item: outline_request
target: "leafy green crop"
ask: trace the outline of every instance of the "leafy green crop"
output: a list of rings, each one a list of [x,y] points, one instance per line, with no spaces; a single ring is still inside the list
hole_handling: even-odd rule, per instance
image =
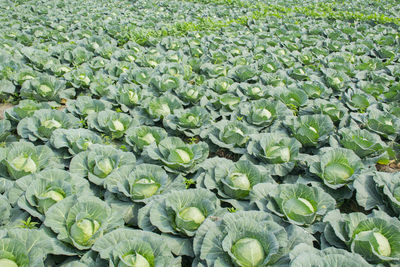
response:
[[[399,39],[400,11],[398,0],[305,1],[217,0],[111,0],[52,0],[0,1],[0,266],[123,267],[189,266],[193,267],[340,266],[364,266],[391,267],[400,266],[400,184],[398,166],[400,155],[400,43]]]

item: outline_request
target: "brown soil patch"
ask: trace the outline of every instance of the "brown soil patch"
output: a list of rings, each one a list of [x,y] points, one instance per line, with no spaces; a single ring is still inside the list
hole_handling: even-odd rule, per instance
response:
[[[376,167],[377,170],[383,172],[390,172],[388,173],[400,172],[400,162],[392,161],[389,164],[385,165],[377,164]]]
[[[240,156],[237,154],[235,154],[231,152],[228,150],[221,148],[217,150],[216,153],[217,156],[229,159],[233,161],[238,161]]]
[[[13,105],[9,103],[1,103],[0,106],[0,120],[4,119],[4,111],[9,108],[13,107]]]

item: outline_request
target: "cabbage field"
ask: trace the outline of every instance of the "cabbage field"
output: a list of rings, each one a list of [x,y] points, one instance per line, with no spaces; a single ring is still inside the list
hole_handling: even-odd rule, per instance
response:
[[[254,267],[258,266],[291,267],[400,267],[400,7],[398,0],[129,0],[0,0],[0,267]]]

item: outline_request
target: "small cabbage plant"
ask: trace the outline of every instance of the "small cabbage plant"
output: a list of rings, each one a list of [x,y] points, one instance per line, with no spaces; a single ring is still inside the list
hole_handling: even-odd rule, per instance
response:
[[[75,95],[75,90],[72,88],[66,89],[65,80],[58,79],[53,76],[41,75],[39,77],[25,81],[22,85],[20,92],[22,97],[28,99],[32,99],[40,101],[52,101],[61,102],[62,99],[68,99]]]
[[[168,135],[164,128],[154,126],[150,126],[142,125],[143,126],[132,127],[127,130],[125,134],[125,141],[128,145],[132,147],[133,151],[137,152],[141,152],[145,147],[154,143],[158,144],[164,139],[168,136]]]
[[[368,116],[366,124],[367,128],[372,131],[387,139],[391,140],[395,140],[399,137],[400,129],[400,118],[397,117],[389,113],[379,112],[372,110],[368,112]]]
[[[46,102],[36,102],[33,100],[24,99],[26,100],[23,100],[19,101],[18,105],[17,105],[6,110],[4,114],[6,118],[10,120],[13,124],[17,123],[21,120],[26,117],[30,117],[36,110],[45,109],[51,109],[51,105]]]
[[[105,179],[104,186],[107,190],[104,196],[106,202],[110,204],[112,208],[119,211],[118,213],[123,217],[126,224],[134,226],[137,226],[138,212],[147,203],[152,201],[162,195],[175,190],[183,190],[186,188],[185,179],[180,175],[169,175],[161,166],[144,163],[137,165],[126,165],[121,167],[114,171]]]
[[[286,135],[278,133],[263,133],[265,134],[253,135],[247,147],[247,153],[253,158],[262,163],[265,167],[271,171],[271,174],[276,175],[283,176],[287,174],[294,168],[301,146],[300,142],[293,138],[291,138]]]
[[[207,106],[213,116],[216,117],[222,115],[226,117],[230,115],[231,115],[231,113],[237,109],[240,103],[243,99],[240,97],[236,95],[231,93],[227,93],[219,95],[209,91],[210,95],[208,96],[210,100]]]
[[[17,130],[19,135],[23,138],[28,139],[31,141],[41,140],[44,141],[48,141],[52,134],[54,130],[59,129],[70,129],[77,128],[81,126],[79,119],[75,117],[71,114],[58,110],[45,109],[41,109],[34,112],[32,116],[24,118],[18,123]]]
[[[366,113],[360,114],[361,113],[356,113],[352,115],[353,119],[360,123],[369,130],[378,134],[384,139],[393,140],[397,140],[400,132],[400,119],[394,115],[390,113],[385,111],[385,112],[378,108],[377,105],[373,105],[366,109]]]
[[[243,267],[279,265],[291,248],[301,242],[312,245],[313,237],[297,227],[292,225],[285,229],[280,223],[275,222],[269,213],[258,211],[236,211],[238,212],[225,214],[217,220],[210,218],[206,219],[199,228],[196,234],[193,242],[195,255],[199,258],[203,266],[243,266]]]
[[[80,250],[87,250],[93,245],[97,238],[114,229],[123,225],[123,221],[121,217],[114,214],[109,206],[103,201],[97,197],[85,195],[80,196],[74,195],[68,197],[63,200],[56,203],[49,208],[46,214],[44,224],[57,234],[59,240],[69,244]]]
[[[184,110],[176,110],[173,115],[171,114],[164,118],[163,122],[164,126],[170,129],[174,132],[179,132],[191,137],[200,134],[203,129],[211,124],[211,116],[205,108],[197,106]]]
[[[239,104],[238,111],[236,117],[244,117],[244,120],[251,125],[256,127],[263,128],[270,126],[274,121],[282,119],[287,116],[291,116],[293,114],[282,102],[274,100],[261,99],[250,102],[244,102]]]
[[[87,64],[82,64],[82,65],[72,71],[65,73],[64,77],[67,81],[70,84],[75,88],[79,88],[83,87],[84,88],[88,88],[95,79],[93,71],[90,68]]]
[[[46,213],[51,206],[61,201],[67,197],[75,194],[80,195],[91,195],[92,193],[87,180],[79,176],[73,175],[66,171],[57,169],[46,169],[41,172],[23,177],[16,182],[18,189],[24,192],[18,200],[18,205],[21,209],[25,210],[33,216],[38,218],[43,221],[44,221]]]
[[[307,104],[308,98],[307,94],[302,90],[293,88],[289,89],[282,89],[278,88],[280,89],[276,89],[275,95],[276,95],[275,99],[279,100],[289,107],[295,110],[296,110],[305,105]]]
[[[391,173],[379,172],[373,171],[375,172],[366,172],[360,175],[354,182],[354,186],[356,190],[356,197],[358,204],[368,211],[374,208],[378,208],[393,216],[400,217],[400,173]]]
[[[118,88],[118,92],[115,96],[115,100],[119,105],[120,103],[121,109],[125,112],[126,112],[133,109],[137,106],[140,105],[146,94],[147,93],[138,86],[133,84],[123,84]]]
[[[159,92],[164,92],[171,91],[179,89],[182,85],[183,81],[180,77],[173,75],[167,74],[163,74],[155,73],[155,75],[150,79],[150,83],[151,87],[152,87]]]
[[[204,161],[208,157],[209,151],[208,145],[204,142],[200,142],[196,144],[188,144],[184,142],[178,137],[168,137],[157,143],[159,144],[153,143],[145,147],[144,151],[144,155],[155,161],[160,162],[164,165],[167,170],[171,172],[184,172],[182,173],[194,172],[198,168],[198,164]]]
[[[153,196],[161,194],[169,190],[173,189],[175,190],[180,188],[184,189],[184,183],[182,179],[170,177],[163,168],[157,165],[149,164],[142,164],[134,166],[123,166],[109,175],[105,184],[105,185],[110,192],[123,195],[134,202],[146,202]],[[174,182],[175,180],[179,183]]]
[[[32,143],[21,141],[9,144],[6,148],[0,148],[0,172],[1,176],[6,177],[12,180],[16,180],[26,175],[36,173],[46,168],[52,168],[60,166],[59,161],[52,150],[47,146],[42,145],[36,146]]]
[[[240,121],[235,121],[221,120],[210,127],[209,130],[201,132],[201,138],[208,138],[212,143],[218,147],[226,148],[227,149],[234,153],[244,153],[246,150],[246,146],[250,138],[250,134],[255,134],[256,132],[255,128],[249,126],[245,123]]]
[[[171,114],[173,114],[176,109],[181,109],[182,105],[180,101],[176,96],[170,95],[164,95],[160,97],[148,98],[143,101],[141,106],[142,106],[151,120],[157,121],[161,120],[167,116]]]
[[[333,132],[335,128],[329,116],[317,114],[318,115],[305,115],[297,117],[291,117],[286,120],[285,124],[291,131],[294,137],[305,147],[319,147],[323,145],[327,142],[329,137]]]
[[[325,267],[338,266],[368,267],[373,267],[362,257],[356,253],[351,253],[343,249],[339,249],[334,247],[330,247],[320,250],[308,245],[302,243],[295,246],[291,252],[289,253],[290,257],[290,267],[304,267],[321,266]]]
[[[20,69],[18,73],[17,72],[14,78],[15,82],[19,85],[22,85],[25,81],[37,78],[40,74],[41,73],[37,71],[30,68],[22,68],[24,69]]]
[[[364,112],[368,107],[376,102],[375,98],[373,96],[363,92],[362,90],[356,90],[352,89],[354,90],[349,90],[343,93],[343,99],[348,108],[353,111]]]
[[[219,77],[219,78],[207,80],[207,84],[210,89],[214,92],[219,95],[234,91],[234,85],[233,87],[234,82],[232,79],[225,77]]]
[[[211,191],[216,189],[222,201],[230,203],[233,206],[238,209],[249,206],[249,194],[257,184],[267,182],[274,183],[274,181],[268,173],[263,167],[252,164],[250,161],[240,161],[236,162],[223,158],[214,157],[208,159],[201,164],[199,169],[196,174],[196,178],[197,186],[205,188]]]
[[[123,113],[119,113],[111,110],[105,110],[97,113],[93,113],[89,115],[87,119],[89,128],[102,132],[109,136],[113,139],[117,139],[122,137],[132,124],[133,118],[128,115]]]
[[[86,118],[89,114],[93,113],[97,113],[111,108],[112,107],[111,103],[101,100],[91,98],[93,97],[87,96],[78,96],[76,100],[71,100],[67,102],[67,108],[69,112],[70,112],[77,117]]]
[[[324,99],[317,99],[312,102],[312,106],[311,108],[315,114],[321,114],[328,115],[334,123],[338,123],[339,122],[344,118],[345,118],[348,112],[347,108],[340,102],[336,99],[334,98],[329,101]]]
[[[318,81],[313,81],[309,82],[305,82],[301,84],[301,87],[306,94],[307,94],[309,98],[316,99],[324,98],[332,93],[324,84]]]
[[[340,140],[340,144],[344,147],[352,150],[361,158],[373,158],[375,162],[384,162],[389,159],[388,150],[387,146],[381,139],[379,135],[371,132],[365,129],[353,128],[343,128],[339,130]]]
[[[192,237],[206,218],[218,213],[221,212],[220,203],[217,197],[211,192],[205,189],[200,188],[198,189],[191,189],[171,192],[153,200],[139,211],[139,227],[143,229],[153,231],[155,228],[164,233],[168,233],[174,235],[178,235],[186,237]]]
[[[162,236],[154,233],[137,230],[120,228],[110,232],[97,239],[92,248],[95,251],[99,252],[100,257],[108,261],[111,266],[125,266],[148,267],[152,266],[169,267],[177,267],[181,266],[181,258],[174,258],[171,252],[171,244]]]
[[[364,166],[359,157],[351,150],[343,148],[324,148],[320,150],[321,155],[318,161],[312,163],[310,167],[310,172],[318,176],[323,182],[327,186],[333,189],[337,189],[344,186],[351,185],[353,181],[357,176],[363,168]]]
[[[262,99],[263,98],[268,96],[268,92],[267,88],[263,85],[258,83],[254,84],[244,83],[240,83],[238,86],[239,89],[238,94],[240,97],[242,93],[243,94],[248,98],[254,100]]]
[[[90,130],[83,128],[78,129],[58,129],[53,132],[49,141],[49,142],[54,148],[63,150],[67,150],[67,152],[71,157],[83,151],[85,151],[93,144],[102,144],[103,142],[102,138],[96,133]]]
[[[70,170],[71,174],[79,175],[82,177],[88,177],[89,181],[95,184],[99,185],[103,185],[105,180],[109,174],[121,167],[127,165],[134,165],[136,161],[134,154],[130,152],[124,152],[109,145],[92,144],[87,151],[81,152],[72,158],[70,165]]]
[[[398,219],[391,217],[384,212],[375,210],[371,214],[367,215],[360,212],[355,212],[348,214],[341,214],[338,209],[330,212],[325,216],[324,221],[326,225],[324,232],[324,237],[328,243],[339,248],[347,249],[362,256],[371,263],[379,263],[383,262],[390,263],[397,265],[400,261],[400,249],[399,245],[400,235],[400,223]]]
[[[181,87],[177,92],[178,96],[183,101],[185,105],[188,104],[192,103],[193,104],[197,103],[202,99],[203,99],[205,92],[205,88],[197,85],[192,85],[188,84],[186,85]]]
[[[336,92],[340,92],[345,90],[347,85],[350,81],[350,79],[348,75],[347,75],[342,71],[337,71],[333,69],[328,69],[324,70],[324,75],[325,81],[329,88]]]
[[[15,228],[0,232],[0,266],[5,267],[19,267],[44,266],[43,263],[50,254],[57,255],[68,255],[70,256],[76,254],[70,249],[65,246],[51,235],[44,229],[25,229]]]
[[[82,83],[81,87],[84,87],[89,86],[90,91],[93,95],[104,98],[109,99],[113,99],[116,92],[116,87],[115,87],[113,78],[109,75],[103,72],[99,71],[95,75],[90,77],[90,73],[84,74],[84,77],[81,73],[79,76],[78,85],[78,87],[80,82]],[[87,85],[86,82],[91,82]],[[82,78],[83,77],[83,80],[79,80]]]
[[[287,184],[265,183],[260,183],[254,187],[250,197],[252,202],[255,203],[259,210],[269,211],[283,218],[293,224],[309,226],[320,219],[329,211],[334,209],[336,202],[331,196],[322,189],[318,187],[312,187],[302,184]]]
[[[238,82],[254,81],[258,75],[259,74],[257,70],[253,66],[245,65],[241,65],[233,68],[228,72],[228,77],[229,77]]]

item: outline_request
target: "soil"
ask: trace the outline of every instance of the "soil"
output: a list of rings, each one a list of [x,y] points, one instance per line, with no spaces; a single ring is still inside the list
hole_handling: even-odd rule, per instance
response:
[[[370,214],[371,212],[371,210],[368,211],[361,207],[356,200],[355,195],[350,199],[347,199],[341,204],[339,206],[340,211],[343,213],[361,212],[365,214]]]
[[[378,164],[377,163],[376,168],[378,171],[385,172],[393,173],[396,172],[400,172],[400,162],[392,161],[390,163],[386,165]]]
[[[228,150],[221,148],[217,150],[216,153],[217,156],[229,159],[236,162],[237,161],[239,160],[240,155],[236,154],[233,153]]]
[[[9,108],[13,107],[13,105],[9,103],[0,103],[0,120],[4,119],[4,111]]]

